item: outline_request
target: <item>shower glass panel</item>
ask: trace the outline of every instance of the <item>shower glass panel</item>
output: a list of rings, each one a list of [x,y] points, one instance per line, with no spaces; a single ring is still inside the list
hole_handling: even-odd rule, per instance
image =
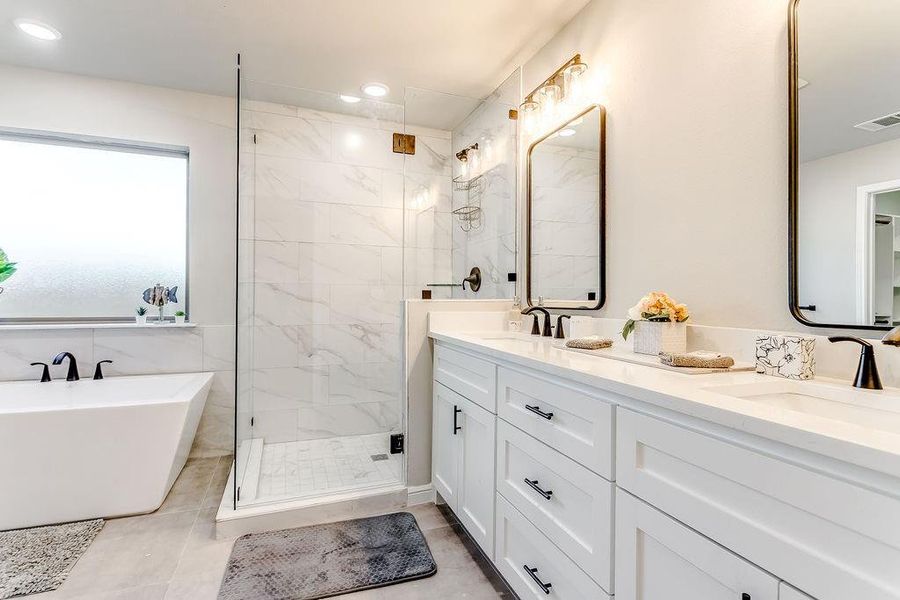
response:
[[[516,295],[515,277],[516,265],[517,122],[509,110],[516,108],[520,91],[520,75],[518,69],[486,98],[479,99],[414,88],[406,89],[405,100],[407,132],[416,134],[416,156],[407,157],[406,180],[407,298],[420,298],[422,289],[430,289],[434,298],[509,299]],[[482,277],[481,289],[475,292],[460,285],[474,267],[479,267]]]
[[[390,436],[403,433],[406,405],[402,395],[401,302],[403,298],[404,200],[404,155],[392,152],[392,133],[403,132],[404,111],[401,105],[363,100],[353,105],[342,101],[338,95],[252,80],[245,66],[240,99],[240,191],[238,351],[236,507],[296,501],[405,485],[405,455],[390,453]]]

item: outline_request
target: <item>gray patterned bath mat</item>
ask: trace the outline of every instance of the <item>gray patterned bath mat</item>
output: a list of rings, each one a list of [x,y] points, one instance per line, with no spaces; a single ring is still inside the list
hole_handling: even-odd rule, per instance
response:
[[[73,566],[88,548],[105,523],[102,519],[95,520],[0,532],[0,599],[54,590],[64,582]]]
[[[436,573],[437,568],[426,541],[413,515],[409,513],[395,513],[387,515],[243,536],[235,542],[219,593],[219,600],[312,600],[427,577]]]

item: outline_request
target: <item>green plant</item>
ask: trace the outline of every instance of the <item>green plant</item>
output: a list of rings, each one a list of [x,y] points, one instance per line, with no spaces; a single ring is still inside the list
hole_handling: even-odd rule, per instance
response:
[[[9,261],[5,252],[0,248],[0,284],[11,277],[16,271],[16,263]]]
[[[135,309],[136,316],[144,316],[146,315],[148,311],[146,307],[140,306]]]
[[[185,316],[185,312],[181,310],[179,310],[174,313],[174,315],[177,317],[181,317]]]

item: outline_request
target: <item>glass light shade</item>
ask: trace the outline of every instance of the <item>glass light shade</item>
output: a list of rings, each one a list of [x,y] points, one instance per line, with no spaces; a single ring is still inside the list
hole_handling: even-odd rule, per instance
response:
[[[540,105],[536,102],[530,100],[520,104],[520,112],[522,116],[522,129],[527,134],[533,134],[538,124]]]
[[[554,114],[561,99],[561,86],[554,84],[548,84],[539,89],[537,93],[538,101],[541,104],[542,112],[546,115]]]
[[[563,71],[563,91],[565,103],[569,105],[577,105],[582,102],[584,94],[584,74],[587,70],[587,65],[583,63],[577,63],[567,67]]]

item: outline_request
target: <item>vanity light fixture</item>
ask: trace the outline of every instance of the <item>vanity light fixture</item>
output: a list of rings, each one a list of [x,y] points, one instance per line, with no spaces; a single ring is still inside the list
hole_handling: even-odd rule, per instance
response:
[[[386,96],[389,92],[389,89],[387,85],[377,82],[370,82],[361,86],[361,90],[365,95],[378,98]]]
[[[359,103],[361,100],[361,98],[353,95],[342,94],[339,96],[340,100],[346,103],[351,104]]]
[[[61,39],[62,35],[57,29],[45,23],[36,20],[23,18],[14,19],[14,24],[19,30],[32,37],[45,41],[56,41]]]
[[[583,79],[588,67],[581,59],[580,54],[576,54],[526,96],[519,108],[522,115],[522,124],[524,131],[528,134],[534,133],[539,124],[545,129],[555,124],[558,120],[558,112],[561,105],[577,107],[583,102],[584,87]]]

